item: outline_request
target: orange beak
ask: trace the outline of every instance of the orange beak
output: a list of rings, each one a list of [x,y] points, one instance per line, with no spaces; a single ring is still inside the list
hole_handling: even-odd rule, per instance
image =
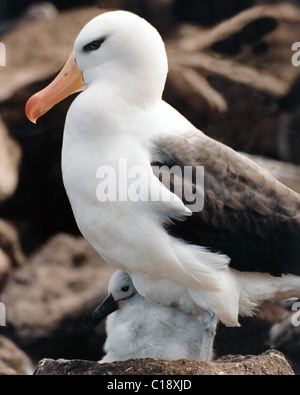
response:
[[[31,122],[35,123],[40,117],[46,113],[57,104],[77,91],[81,90],[85,86],[82,75],[77,66],[73,55],[71,55],[61,72],[51,84],[43,90],[37,93],[28,100],[25,110],[27,117]]]

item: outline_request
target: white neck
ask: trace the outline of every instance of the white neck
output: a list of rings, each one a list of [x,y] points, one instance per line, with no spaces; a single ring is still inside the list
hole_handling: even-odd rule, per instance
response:
[[[97,73],[99,76],[96,80],[91,78],[95,73],[94,69],[84,72],[84,79],[88,85],[87,90],[98,90],[99,94],[109,97],[113,94],[115,98],[122,100],[130,105],[132,104],[142,106],[150,105],[160,100],[161,100],[165,85],[166,79],[166,71],[152,68],[138,68],[133,71],[129,70],[130,71],[123,70],[122,65],[108,63],[98,68]]]

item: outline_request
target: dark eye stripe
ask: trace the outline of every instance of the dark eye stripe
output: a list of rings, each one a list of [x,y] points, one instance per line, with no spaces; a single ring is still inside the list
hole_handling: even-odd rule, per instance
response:
[[[92,41],[92,42],[83,47],[83,51],[86,52],[90,52],[98,50],[102,45],[105,42],[106,38],[102,38],[102,39]]]

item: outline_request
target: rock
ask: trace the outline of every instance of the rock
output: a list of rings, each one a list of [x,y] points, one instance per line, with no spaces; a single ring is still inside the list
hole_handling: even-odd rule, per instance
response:
[[[7,254],[4,252],[2,248],[0,248],[0,289],[3,287],[11,271],[11,261]]]
[[[300,353],[300,306],[299,302],[293,300],[285,302],[268,302],[263,304],[256,317],[250,318],[240,318],[241,328],[227,328],[221,323],[218,328],[215,344],[215,353],[217,358],[228,355],[254,355],[258,355],[270,349],[275,349],[283,353],[289,361],[296,374],[300,375],[300,361],[299,357]]]
[[[107,295],[107,286],[112,273],[113,269],[105,264],[99,256],[83,238],[78,238],[67,235],[58,235],[39,251],[32,256],[22,267],[14,271],[0,296],[0,300],[5,304],[7,312],[8,335],[18,344],[29,353],[32,358],[38,360],[46,356],[54,357],[99,359],[102,355],[102,346],[103,340],[101,333],[97,335],[89,323],[89,315]]]
[[[17,231],[13,225],[7,222],[0,219],[0,246],[7,255],[15,267],[21,266],[24,263],[25,259],[20,243],[19,236]]]
[[[164,98],[206,134],[227,144],[236,150],[274,158],[298,162],[299,156],[286,155],[290,150],[291,141],[287,135],[290,126],[283,130],[282,121],[289,125],[297,112],[296,108],[286,116],[280,106],[280,100],[290,92],[299,74],[299,68],[293,66],[291,60],[292,55],[291,48],[294,42],[294,30],[300,32],[300,9],[287,2],[276,4],[271,3],[250,8],[234,17],[226,19],[221,23],[207,29],[200,25],[180,25],[166,42],[170,61],[170,71]],[[299,139],[295,149],[299,151]],[[293,132],[299,136],[299,129]]]
[[[0,291],[5,284],[14,267],[18,267],[22,265],[25,259],[20,243],[18,233],[12,225],[7,222],[0,219]]]
[[[6,128],[1,118],[0,119],[0,203],[12,196],[16,189],[18,183],[19,175],[19,168],[21,156],[21,152],[20,148],[16,142],[10,137]]]
[[[24,18],[25,19],[33,21],[34,20],[42,20],[51,19],[55,17],[57,15],[58,11],[54,4],[51,2],[39,2],[39,3],[29,6],[25,13]]]
[[[7,375],[30,375],[33,373],[34,369],[33,365],[30,359],[26,356],[24,352],[19,349],[15,344],[8,339],[0,335],[0,376]]]
[[[7,54],[7,67],[1,69],[0,80],[1,91],[0,96],[0,102],[12,96],[17,90],[34,82],[46,79],[61,68],[72,51],[74,41],[79,32],[88,21],[100,13],[100,10],[95,7],[86,7],[86,8],[70,10],[66,12],[61,12],[49,19],[45,19],[33,21],[22,21],[10,32],[0,39],[6,46]],[[18,51],[14,50],[18,47]]]
[[[177,17],[181,21],[187,21],[200,24],[206,26],[212,26],[226,18],[230,17],[255,4],[255,0],[245,0],[242,2],[238,0],[228,0],[220,2],[219,0],[212,0],[208,3],[204,0],[174,0],[174,11]]]
[[[300,311],[299,313],[300,306],[300,302],[291,302],[290,304],[294,311],[287,309],[285,311],[282,315],[280,319],[275,322],[269,333],[270,337],[270,342],[273,347],[285,353],[285,354],[289,359],[296,374],[300,375],[300,361],[299,357],[300,353]]]
[[[101,364],[85,361],[75,360],[71,361],[61,360],[56,361],[47,359],[42,360],[38,365],[34,375],[134,375],[233,375],[294,375],[293,370],[283,354],[276,351],[271,351],[259,356],[229,356],[213,363],[189,360],[170,361],[154,359],[133,359],[123,362],[117,362],[109,364]]]
[[[158,29],[160,33],[164,35],[173,30],[175,25],[175,16],[173,10],[174,0],[143,0],[142,2],[139,0],[122,0],[116,3],[118,9],[124,9],[137,14],[149,21],[153,25]],[[104,2],[99,0],[99,6]]]
[[[42,245],[53,235],[61,232],[75,234],[79,233],[63,186],[60,163],[61,159],[62,135],[66,114],[73,97],[56,107],[55,111],[48,114],[36,125],[32,125],[25,117],[25,104],[31,95],[44,87],[60,69],[72,51],[75,38],[86,23],[102,11],[95,7],[86,7],[57,13],[50,19],[29,21],[25,20],[19,23],[0,40],[6,44],[7,52],[7,67],[1,69],[0,78],[0,100],[1,104],[0,113],[11,136],[15,138],[21,147],[23,156],[19,184],[16,193],[0,207],[0,217],[15,223],[20,233],[23,248],[26,254],[30,254]]]
[[[0,2],[0,24],[10,20],[14,20],[19,17],[23,14],[28,12],[30,9],[39,5],[39,7],[47,7],[49,3],[47,1],[39,0],[26,0],[19,3],[16,8],[16,4],[9,2]],[[55,7],[61,9],[72,8],[85,5],[94,4],[98,1],[94,0],[72,0],[72,3],[68,0],[51,0],[52,7]]]

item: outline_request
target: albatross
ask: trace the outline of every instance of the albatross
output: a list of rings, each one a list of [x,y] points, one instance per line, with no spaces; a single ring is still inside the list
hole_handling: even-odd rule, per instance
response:
[[[60,74],[49,86],[29,99],[26,105],[26,114],[33,123],[59,102],[75,92],[81,92],[72,103],[66,118],[62,157],[62,169],[64,184],[79,228],[84,236],[109,265],[129,272],[135,288],[144,297],[167,306],[176,306],[186,312],[203,314],[202,324],[207,333],[202,359],[206,359],[204,349],[210,350],[209,339],[213,338],[217,319],[229,326],[239,326],[239,316],[252,316],[263,301],[280,299],[300,296],[300,196],[279,182],[252,161],[228,147],[208,137],[162,99],[168,71],[168,62],[164,43],[157,30],[144,19],[126,11],[114,11],[100,15],[87,24],[76,39],[73,52]],[[185,194],[180,193],[186,184],[204,200],[195,211]],[[106,194],[105,181],[116,180],[116,194]],[[123,198],[135,187],[139,190],[140,198]],[[191,168],[191,172],[171,172],[174,166],[180,169]],[[123,174],[120,162],[128,168],[127,179]],[[204,177],[197,177],[197,168],[203,168]],[[164,182],[169,172],[170,183]]]
[[[199,359],[201,353],[202,335],[197,318],[187,314],[174,307],[169,307],[154,303],[138,294],[129,275],[120,269],[113,274],[109,284],[109,295],[97,310],[94,315],[96,325],[108,316],[106,326],[107,338],[104,347],[106,354],[100,363],[107,363],[135,358],[154,358],[171,360],[184,359]]]

